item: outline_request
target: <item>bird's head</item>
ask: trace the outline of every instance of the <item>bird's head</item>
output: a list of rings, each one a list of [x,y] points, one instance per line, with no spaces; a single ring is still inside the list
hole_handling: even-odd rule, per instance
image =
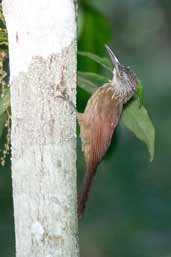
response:
[[[108,45],[105,45],[107,51],[114,66],[113,73],[112,85],[120,95],[123,98],[123,102],[126,103],[135,93],[137,89],[138,84],[138,80],[136,75],[128,66],[120,64],[119,60],[117,58],[111,49]]]

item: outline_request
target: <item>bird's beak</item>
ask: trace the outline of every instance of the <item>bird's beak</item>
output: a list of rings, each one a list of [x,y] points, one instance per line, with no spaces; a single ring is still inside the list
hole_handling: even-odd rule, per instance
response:
[[[120,66],[121,66],[119,61],[111,49],[108,45],[105,45],[105,47],[108,53],[112,63],[115,67],[118,74],[119,76],[120,72],[119,73],[120,70]]]

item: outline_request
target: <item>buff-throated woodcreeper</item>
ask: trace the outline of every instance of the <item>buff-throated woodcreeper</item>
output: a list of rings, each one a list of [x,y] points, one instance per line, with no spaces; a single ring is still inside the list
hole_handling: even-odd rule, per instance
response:
[[[83,214],[93,178],[96,172],[97,166],[102,160],[110,145],[113,133],[118,124],[123,109],[123,105],[129,101],[132,96],[136,93],[138,82],[137,78],[134,72],[130,70],[130,68],[124,65],[121,65],[112,50],[106,45],[106,49],[109,55],[114,66],[113,72],[113,76],[112,80],[100,87],[98,89],[90,98],[83,113],[78,113],[77,115],[80,126],[80,132],[82,144],[82,147],[86,164],[86,173],[84,179],[82,188],[78,196],[78,215],[79,217]]]

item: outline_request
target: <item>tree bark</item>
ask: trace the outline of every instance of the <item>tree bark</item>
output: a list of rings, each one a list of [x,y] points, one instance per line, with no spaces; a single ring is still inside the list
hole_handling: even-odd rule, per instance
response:
[[[12,119],[12,132],[11,136],[12,152],[12,175],[16,248],[16,257],[79,257],[77,236],[78,228],[76,200],[76,114],[73,106],[76,102],[76,27],[74,5],[73,0],[3,0],[3,10],[7,26],[9,43],[10,76]]]

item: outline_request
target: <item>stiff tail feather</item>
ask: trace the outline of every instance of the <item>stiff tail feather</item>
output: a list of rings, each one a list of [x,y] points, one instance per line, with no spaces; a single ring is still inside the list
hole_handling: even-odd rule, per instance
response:
[[[89,194],[90,190],[94,175],[95,175],[96,171],[96,167],[90,168],[92,169],[88,169],[84,178],[83,184],[80,193],[79,191],[78,200],[78,217],[80,218],[83,214],[85,209]]]

